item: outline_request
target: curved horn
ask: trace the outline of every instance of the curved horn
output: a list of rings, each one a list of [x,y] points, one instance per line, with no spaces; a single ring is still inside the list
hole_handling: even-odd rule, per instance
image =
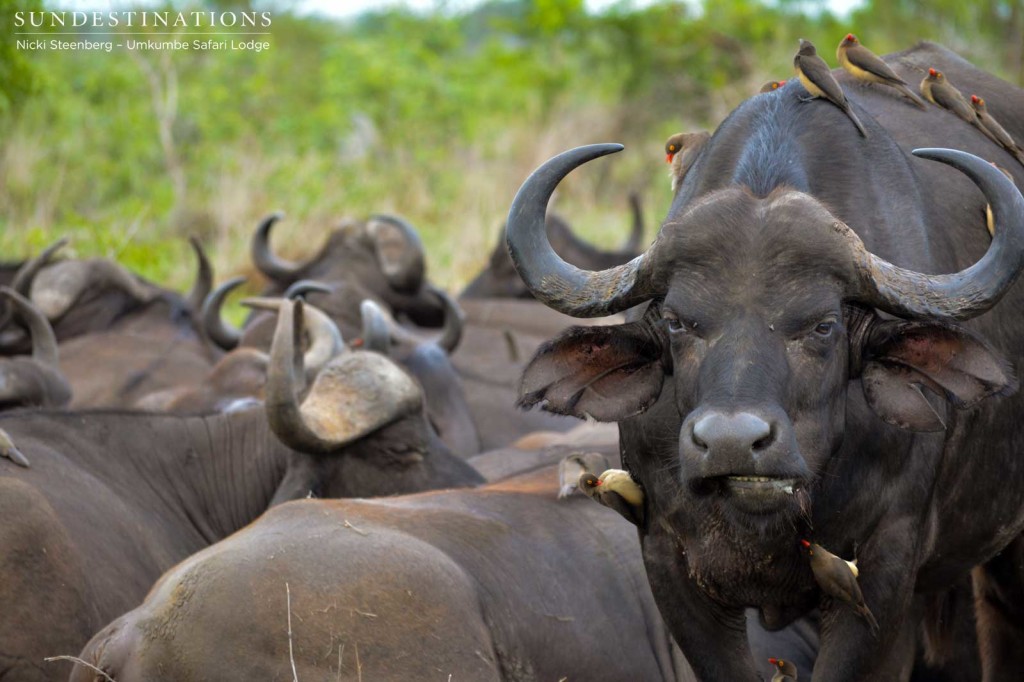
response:
[[[374,241],[379,265],[392,289],[404,293],[416,293],[422,284],[426,268],[423,244],[415,228],[405,220],[391,215],[375,215],[370,217],[366,228],[367,232]]]
[[[995,234],[985,255],[975,264],[960,272],[938,275],[928,275],[900,268],[867,251],[860,239],[850,232],[855,259],[865,298],[875,306],[893,314],[914,318],[944,317],[963,320],[975,317],[992,308],[1016,280],[1024,266],[1024,198],[1013,182],[983,159],[961,151],[937,148],[913,150],[915,156],[942,162],[964,173],[980,188],[992,209],[996,225]]]
[[[334,287],[313,280],[303,279],[295,282],[289,286],[283,294],[283,298],[293,300],[308,293],[316,292],[323,293],[333,293]]]
[[[438,346],[451,356],[461,340],[465,318],[464,313],[459,305],[444,290],[429,284],[429,291],[439,299],[444,310],[444,325],[440,336],[437,341]]]
[[[626,241],[621,248],[621,251],[629,253],[637,253],[641,252],[644,229],[644,221],[642,207],[639,194],[638,192],[630,192],[629,199],[632,217],[632,224],[630,233]]]
[[[39,271],[50,262],[53,256],[68,243],[69,238],[64,237],[48,247],[33,258],[25,261],[15,274],[11,282],[10,288],[22,296],[29,296],[32,282]],[[10,306],[5,305],[0,316],[0,328],[6,327],[9,323],[13,312]]]
[[[246,282],[246,277],[240,276],[231,279],[221,284],[208,295],[204,301],[201,310],[201,320],[203,328],[210,340],[223,350],[232,350],[238,346],[241,338],[241,333],[238,329],[231,327],[224,322],[221,316],[221,309],[224,302],[229,293]]]
[[[391,341],[391,325],[380,306],[374,300],[366,299],[360,303],[360,311],[362,323],[362,330],[363,348],[383,354],[389,354]]]
[[[506,239],[511,258],[522,279],[537,299],[556,310],[575,317],[596,317],[618,312],[644,301],[653,295],[644,275],[644,264],[649,252],[641,255],[622,265],[600,271],[583,270],[566,262],[553,250],[546,234],[545,217],[548,201],[560,181],[574,169],[586,162],[624,149],[620,144],[595,144],[569,150],[549,160],[531,174],[521,187],[512,203],[507,222]]]
[[[197,258],[197,273],[195,281],[187,297],[187,303],[190,311],[194,314],[201,310],[213,286],[213,273],[211,265],[198,238],[190,235],[189,242]]]
[[[55,335],[49,322],[43,314],[25,298],[9,287],[0,287],[0,295],[11,301],[29,329],[32,341],[32,358],[40,364],[50,368],[60,373],[58,347]]]
[[[302,374],[302,362],[296,351],[296,341],[299,331],[304,303],[300,301],[282,301],[272,346],[265,395],[265,404],[270,427],[280,440],[290,447],[305,452],[320,454],[334,453],[346,445],[404,416],[422,409],[422,393],[415,381],[388,359],[376,353],[353,352],[339,356],[318,376],[307,397],[300,405],[297,394],[299,378]]]
[[[297,394],[302,390],[304,373],[297,342],[303,325],[303,304],[301,300],[294,302],[285,300],[280,306],[277,324],[272,342],[265,389],[265,408],[271,429],[278,438],[288,446],[301,451],[316,453],[328,453],[333,449],[332,444],[308,426],[303,418]]]
[[[251,245],[251,257],[258,270],[267,277],[278,282],[291,282],[297,277],[302,267],[301,265],[282,260],[275,256],[271,251],[269,244],[269,233],[274,223],[283,217],[282,212],[275,212],[262,220],[258,226],[252,238]]]
[[[340,332],[330,317],[318,309],[308,304],[304,308],[304,323],[303,327],[309,338],[309,343],[305,353],[301,358],[307,377],[313,377],[334,357],[346,349]],[[254,309],[275,311],[279,314],[285,299],[255,297],[242,300],[241,304]]]

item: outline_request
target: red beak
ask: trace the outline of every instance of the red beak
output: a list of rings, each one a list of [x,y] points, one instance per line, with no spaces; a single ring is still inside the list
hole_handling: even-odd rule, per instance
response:
[[[667,153],[666,156],[666,163],[671,163],[673,159],[674,155],[673,153]]]
[[[768,662],[773,665],[777,665],[778,663],[778,659],[774,658],[770,658],[769,657]]]
[[[934,77],[935,76],[938,74],[934,68],[929,68],[929,75]]]
[[[805,539],[801,539],[800,542],[805,548],[810,548],[811,543]]]

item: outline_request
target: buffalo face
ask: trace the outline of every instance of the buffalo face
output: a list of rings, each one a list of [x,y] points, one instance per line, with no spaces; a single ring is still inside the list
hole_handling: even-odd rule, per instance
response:
[[[852,390],[863,391],[863,400],[884,422],[915,431],[945,430],[947,405],[962,408],[1017,387],[1009,367],[994,351],[948,318],[974,316],[992,307],[1019,272],[1024,252],[1024,199],[980,160],[958,152],[929,152],[969,174],[991,200],[1004,201],[1004,237],[974,269],[952,275],[930,276],[899,269],[868,252],[857,236],[812,196],[784,188],[760,198],[741,188],[720,189],[668,217],[652,249],[628,264],[600,272],[573,269],[529,237],[538,235],[536,204],[565,174],[542,169],[524,185],[510,213],[509,248],[525,280],[549,306],[577,316],[600,315],[646,302],[641,319],[618,327],[574,328],[542,347],[523,375],[521,405],[543,404],[548,411],[620,423],[623,460],[646,490],[646,534],[669,534],[692,578],[708,593],[733,604],[779,603],[780,583],[810,579],[795,542],[809,527],[813,497],[832,484],[819,476],[846,439],[847,404]],[[882,319],[875,309],[920,321]],[[800,596],[791,584],[780,592]]]

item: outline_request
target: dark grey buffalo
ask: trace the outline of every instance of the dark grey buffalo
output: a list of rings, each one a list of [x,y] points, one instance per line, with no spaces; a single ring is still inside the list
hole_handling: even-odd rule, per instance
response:
[[[201,679],[222,680],[297,679],[404,681],[439,679],[483,681],[556,680],[679,682],[692,679],[685,661],[674,648],[646,584],[635,535],[623,520],[581,497],[558,502],[555,470],[545,469],[473,490],[445,491],[371,501],[333,500],[293,502],[277,507],[243,530],[183,562],[163,576],[142,605],[97,633],[80,657],[120,682]],[[92,682],[95,671],[77,665],[71,680]]]
[[[347,333],[347,324],[357,330],[359,305],[366,298],[374,299],[396,314],[404,316],[419,326],[440,327],[444,320],[444,310],[426,287],[426,263],[422,243],[414,227],[399,217],[383,215],[373,216],[365,221],[346,221],[332,231],[318,253],[303,263],[292,263],[275,256],[269,246],[270,229],[282,215],[273,214],[262,221],[253,236],[251,249],[254,265],[270,280],[264,295],[281,295],[291,285],[300,280],[312,280],[336,287],[332,293],[315,292],[308,296],[310,302],[326,312]]]
[[[822,100],[808,101],[799,81],[742,103],[720,126],[682,185],[652,247],[628,264],[597,272],[579,270],[560,259],[544,240],[544,207],[559,181],[576,166],[620,148],[601,144],[572,150],[549,161],[524,184],[510,210],[507,242],[519,272],[538,299],[566,314],[587,317],[643,305],[627,325],[573,329],[542,347],[523,376],[521,402],[564,414],[618,422],[624,465],[645,489],[645,524],[639,529],[647,573],[660,610],[702,681],[755,681],[769,669],[749,656],[742,609],[756,607],[765,626],[776,628],[820,607],[821,637],[812,679],[833,682],[905,679],[912,663],[917,630],[928,603],[973,573],[985,681],[1019,679],[1024,668],[1024,562],[1024,463],[1016,446],[1024,439],[1023,402],[1012,367],[1024,359],[1024,290],[1013,286],[1024,263],[1024,197],[989,161],[1009,169],[1024,187],[1024,168],[972,127],[937,106],[918,111],[886,89],[862,87],[838,75],[869,135],[863,139],[837,108]],[[941,47],[925,45],[887,59],[910,82],[932,66],[984,98],[1012,135],[1024,140],[1024,92],[977,69]],[[799,542],[805,537],[848,559],[857,558],[863,595],[882,628],[877,638],[851,608],[821,595]],[[990,203],[998,222],[990,244],[982,215]]]
[[[197,241],[190,241],[198,259],[198,278],[187,297],[149,283],[109,259],[67,259],[50,262],[63,241],[22,265],[12,285],[49,319],[61,349],[61,369],[73,391],[72,407],[129,407],[146,394],[199,381],[206,374],[217,355],[205,341],[198,323],[199,308],[210,289],[213,271]],[[28,333],[20,327],[8,325],[0,340],[6,351],[26,352]]]
[[[0,287],[0,298],[9,302],[28,328],[31,340],[31,356],[0,357],[0,409],[20,407],[62,407],[70,401],[71,389],[60,370],[58,345],[54,333],[45,316],[26,299],[8,287]]]
[[[107,411],[25,413],[0,416],[1,428],[31,465],[26,469],[0,458],[0,604],[4,604],[0,627],[0,677],[27,681],[65,679],[67,666],[43,663],[43,657],[75,653],[102,625],[139,604],[154,581],[170,566],[246,525],[272,504],[296,498],[388,495],[481,483],[483,477],[442,445],[425,420],[422,392],[413,380],[386,357],[369,351],[349,350],[335,357],[317,376],[308,390],[296,339],[303,327],[289,302],[280,317],[266,390],[265,408],[199,417],[188,417]]]

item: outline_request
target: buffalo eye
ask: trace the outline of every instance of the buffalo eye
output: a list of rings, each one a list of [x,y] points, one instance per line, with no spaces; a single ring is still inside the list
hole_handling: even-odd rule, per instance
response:
[[[837,323],[833,320],[826,320],[817,324],[813,330],[815,335],[821,338],[827,338],[831,336]]]
[[[671,333],[686,333],[686,324],[674,313],[667,310],[663,312],[662,317],[666,327]]]

